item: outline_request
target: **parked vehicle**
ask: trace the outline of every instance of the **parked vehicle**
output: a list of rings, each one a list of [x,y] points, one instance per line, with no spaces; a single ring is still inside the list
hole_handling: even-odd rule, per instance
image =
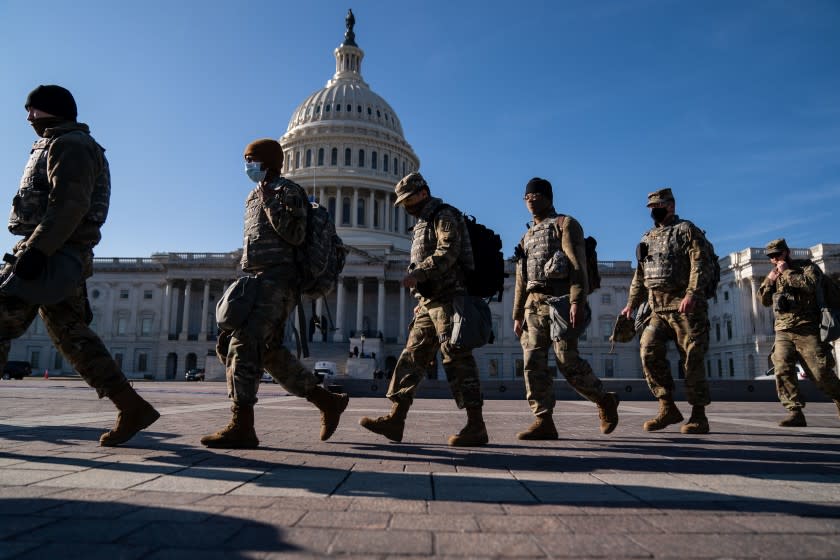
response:
[[[268,372],[264,371],[263,372],[261,376],[261,382],[270,383],[277,383],[274,379]]]
[[[205,374],[204,370],[195,368],[188,370],[185,374],[185,381],[205,381]]]
[[[757,380],[771,380],[775,381],[775,371],[774,367],[772,367],[766,371],[764,375],[754,378]],[[796,365],[797,377],[799,381],[807,379],[807,376],[801,364],[797,362]]]
[[[12,360],[7,361],[3,369],[3,379],[15,379],[19,380],[31,375],[32,370],[31,364],[27,361],[18,361]]]
[[[335,362],[321,361],[315,363],[313,370],[314,374],[319,378],[319,383],[323,383],[333,377],[337,374],[337,366]]]

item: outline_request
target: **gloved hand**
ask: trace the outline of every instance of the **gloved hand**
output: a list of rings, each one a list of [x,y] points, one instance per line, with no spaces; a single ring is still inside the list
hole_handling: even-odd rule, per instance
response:
[[[17,258],[13,271],[17,276],[26,281],[31,281],[38,277],[46,267],[47,257],[42,251],[33,247],[27,247]]]

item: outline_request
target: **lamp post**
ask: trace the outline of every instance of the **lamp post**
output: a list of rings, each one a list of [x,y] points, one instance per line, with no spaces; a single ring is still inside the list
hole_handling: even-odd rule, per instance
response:
[[[360,357],[364,357],[364,349],[365,339],[365,335],[363,332],[360,337],[361,346],[361,350]]]

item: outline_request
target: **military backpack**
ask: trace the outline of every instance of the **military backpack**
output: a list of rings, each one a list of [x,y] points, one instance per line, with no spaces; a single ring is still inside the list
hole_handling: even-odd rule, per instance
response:
[[[296,256],[301,275],[300,289],[302,295],[314,299],[320,298],[330,294],[337,284],[339,275],[344,267],[347,249],[338,235],[329,212],[323,206],[313,201],[308,209],[305,240],[300,250],[296,252]]]
[[[817,299],[817,304],[821,311],[820,338],[821,342],[832,342],[840,337],[840,286],[837,281],[829,275],[821,272],[819,268],[815,266],[820,273],[818,277],[818,283],[816,295]]]
[[[587,274],[588,286],[587,296],[601,287],[601,278],[598,265],[597,246],[597,241],[593,236],[588,236],[584,238],[586,260],[585,265]],[[562,215],[557,218],[555,223],[558,237],[562,239],[562,227],[566,217]]]
[[[708,281],[704,291],[705,299],[710,299],[715,297],[720,280],[721,269],[720,268],[719,257],[716,255],[713,244],[706,238],[705,232],[703,232],[704,252],[706,259],[705,265]]]

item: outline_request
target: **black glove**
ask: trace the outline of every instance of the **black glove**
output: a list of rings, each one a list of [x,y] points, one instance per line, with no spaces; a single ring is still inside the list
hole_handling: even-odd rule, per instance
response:
[[[47,260],[47,256],[41,251],[33,247],[27,247],[17,258],[13,271],[17,276],[26,281],[30,281],[35,279],[42,273],[46,266]]]

